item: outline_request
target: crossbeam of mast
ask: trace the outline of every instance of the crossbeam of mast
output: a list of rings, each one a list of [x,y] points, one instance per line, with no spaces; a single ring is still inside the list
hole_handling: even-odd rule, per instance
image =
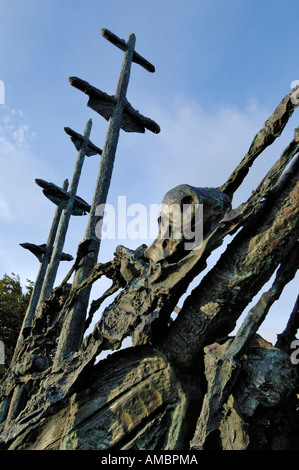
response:
[[[33,289],[30,300],[23,322],[20,332],[15,350],[15,354],[20,344],[23,340],[26,335],[26,331],[31,327],[32,320],[34,316],[37,307],[45,277],[46,273],[50,260],[61,216],[63,210],[58,206],[55,212],[52,223],[49,233],[44,255],[40,260],[40,266]],[[62,188],[67,191],[68,185],[68,179],[63,182]]]
[[[140,117],[139,113],[133,109],[134,120],[139,123],[134,129],[124,126],[125,115],[132,115],[133,107],[129,106],[130,113],[126,112],[128,105],[126,97],[130,76],[132,62],[134,61],[153,72],[154,68],[151,64],[135,52],[136,37],[132,33],[126,42],[106,30],[101,30],[102,36],[124,51],[124,56],[116,92],[113,98],[100,92],[101,97],[106,96],[109,110],[107,115],[100,114],[107,119],[109,123],[104,146],[95,190],[83,242],[87,246],[86,255],[82,260],[74,276],[73,288],[77,287],[90,273],[97,261],[100,245],[100,239],[96,236],[95,227],[102,217],[98,215],[97,210],[98,206],[105,207],[111,180],[119,137],[121,127],[127,131],[144,132],[144,124],[152,121],[146,118],[137,120],[136,116]],[[59,367],[68,356],[79,350],[83,339],[86,314],[90,295],[90,288],[86,288],[79,295],[75,303],[68,312],[60,336],[53,367]],[[87,93],[97,90],[86,82],[75,79],[70,79],[71,85],[79,84],[78,88]],[[94,102],[100,97],[95,93],[89,98]],[[160,129],[158,125],[154,123],[154,132],[158,133]],[[89,106],[97,111],[89,102]]]
[[[91,118],[87,123],[82,138],[82,145],[78,153],[78,154],[68,195],[70,196],[62,215],[58,232],[54,247],[53,253],[51,257],[51,261],[47,272],[39,300],[39,305],[41,305],[45,299],[50,296],[57,273],[69,224],[70,219],[72,214],[78,186],[86,153],[90,141],[89,140],[92,124]]]

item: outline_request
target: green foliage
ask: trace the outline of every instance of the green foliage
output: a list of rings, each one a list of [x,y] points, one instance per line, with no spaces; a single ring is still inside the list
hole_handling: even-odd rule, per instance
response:
[[[5,273],[3,277],[0,281],[0,340],[3,341],[5,348],[5,365],[0,365],[0,378],[4,373],[6,368],[10,363],[23,321],[30,299],[34,282],[27,280],[26,292],[23,294],[19,276],[12,273],[11,277]]]

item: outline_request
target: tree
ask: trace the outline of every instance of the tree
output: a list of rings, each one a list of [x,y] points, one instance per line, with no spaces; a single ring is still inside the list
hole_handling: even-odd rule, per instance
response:
[[[0,281],[0,340],[4,343],[5,351],[5,366],[1,365],[0,368],[0,378],[4,373],[11,360],[23,320],[30,298],[33,285],[33,281],[27,280],[26,292],[23,294],[19,276],[12,273],[11,277],[5,273],[3,277]]]

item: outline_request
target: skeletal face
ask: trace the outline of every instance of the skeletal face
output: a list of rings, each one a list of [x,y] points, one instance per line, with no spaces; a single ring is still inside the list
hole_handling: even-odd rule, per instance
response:
[[[178,186],[166,193],[162,203],[162,208],[160,216],[158,220],[159,232],[157,239],[147,249],[144,254],[151,262],[156,263],[160,261],[168,263],[172,263],[176,262],[182,258],[191,250],[199,247],[203,239],[209,235],[224,215],[227,210],[231,208],[231,202],[228,196],[214,188],[198,188],[183,184]]]

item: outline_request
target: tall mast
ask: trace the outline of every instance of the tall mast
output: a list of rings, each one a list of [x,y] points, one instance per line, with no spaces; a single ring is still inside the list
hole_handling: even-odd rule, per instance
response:
[[[130,132],[145,132],[145,127],[156,133],[160,131],[159,126],[153,121],[143,116],[128,103],[126,97],[130,76],[132,61],[137,63],[153,73],[156,69],[135,51],[136,36],[132,33],[126,42],[104,28],[100,33],[124,52],[124,56],[115,96],[110,96],[78,78],[72,76],[69,80],[72,85],[89,95],[89,106],[109,121],[108,129],[101,159],[97,181],[84,238],[86,252],[75,274],[73,282],[73,288],[77,287],[90,273],[97,261],[100,245],[100,240],[98,230],[96,236],[95,229],[97,223],[103,219],[103,212],[99,215],[96,208],[105,206],[111,181],[117,147],[120,133],[120,129]],[[83,339],[85,319],[90,295],[90,288],[85,288],[79,295],[76,301],[67,314],[60,336],[54,365],[58,367],[65,358],[79,349]]]

